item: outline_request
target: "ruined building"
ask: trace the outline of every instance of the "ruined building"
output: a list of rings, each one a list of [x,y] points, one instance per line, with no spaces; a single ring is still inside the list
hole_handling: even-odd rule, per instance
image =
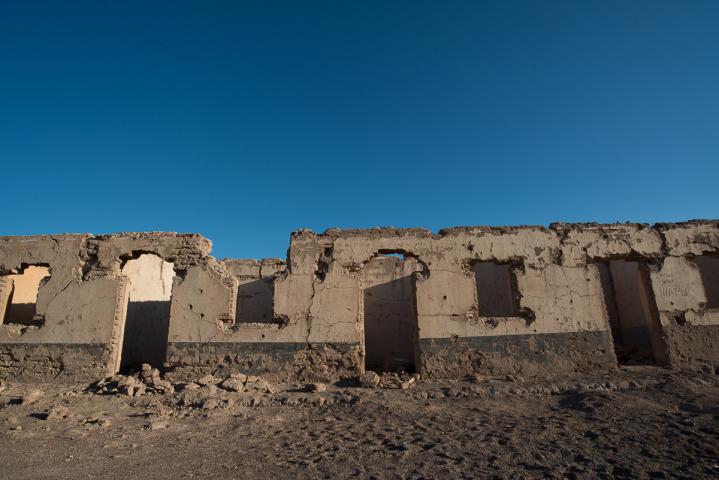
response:
[[[469,227],[446,229],[436,234],[420,229],[329,230],[319,235],[304,229],[292,234],[287,260],[218,260],[210,256],[211,242],[198,234],[130,233],[97,236],[78,234],[0,238],[0,377],[23,379],[92,379],[145,363],[164,368],[167,374],[181,378],[204,373],[254,372],[276,379],[334,379],[359,375],[366,369],[416,371],[427,377],[460,377],[474,372],[538,374],[615,368],[618,364],[650,363],[678,368],[717,368],[719,357],[719,221],[696,221],[673,224],[554,224],[548,227]]]

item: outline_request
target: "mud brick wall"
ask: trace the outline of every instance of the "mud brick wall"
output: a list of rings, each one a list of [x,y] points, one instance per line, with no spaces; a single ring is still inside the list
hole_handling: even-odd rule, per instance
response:
[[[164,368],[168,375],[180,377],[237,371],[259,373],[275,379],[330,380],[355,376],[367,369],[417,371],[428,377],[457,377],[475,373],[539,375],[563,372],[614,368],[619,364],[657,364],[677,368],[707,369],[719,367],[719,221],[694,221],[671,224],[553,224],[549,226],[461,227],[432,232],[422,229],[327,230],[319,235],[306,229],[292,233],[287,259],[216,259],[210,255],[212,243],[199,235],[158,232],[103,235],[55,235],[0,238],[0,376],[61,379],[93,378],[146,362]]]

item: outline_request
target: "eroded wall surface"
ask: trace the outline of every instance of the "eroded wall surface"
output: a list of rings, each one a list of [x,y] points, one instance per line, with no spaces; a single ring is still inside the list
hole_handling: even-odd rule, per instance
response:
[[[149,252],[175,263],[175,268],[181,269],[200,262],[210,263],[211,242],[198,235],[182,235],[167,233],[130,233],[99,236],[86,234],[15,237],[0,237],[0,375],[23,379],[88,379],[115,373],[120,367],[123,336],[131,287],[128,277],[122,275],[122,268],[127,261]],[[7,315],[17,276],[39,267],[46,268],[50,275],[38,284],[32,322],[15,322],[12,316]]]
[[[719,221],[696,221],[677,224],[554,224],[549,227],[459,227],[434,233],[421,229],[328,230],[320,235],[305,229],[292,233],[287,260],[214,259],[210,241],[198,235],[166,233],[0,237],[0,375],[61,378],[98,375],[143,362],[157,364],[176,377],[236,371],[259,373],[276,379],[329,380],[361,374],[365,368],[414,370],[430,377],[455,377],[475,373],[520,373],[525,375],[614,368],[620,362],[648,362],[680,368],[713,368],[719,365]],[[47,268],[51,276],[39,279],[36,304],[27,308],[24,322],[13,323],[6,313],[13,303],[25,305],[15,297],[17,277],[32,268]],[[160,303],[169,310],[169,325],[155,324],[157,315],[127,315],[133,300]],[[152,345],[135,345],[127,320],[158,334]],[[162,268],[158,275],[139,263],[140,258],[150,258]]]
[[[714,301],[718,290],[719,264],[716,260],[719,252],[719,230],[716,222],[688,222],[684,224],[665,224],[657,227],[666,240],[665,247],[666,256],[658,261],[650,274],[669,364],[676,367],[703,367],[717,365],[719,353],[719,306]]]
[[[4,375],[19,378],[53,378],[67,376],[74,378],[92,378],[109,371],[112,359],[111,343],[114,325],[124,314],[122,305],[127,286],[122,278],[100,277],[83,281],[83,265],[81,253],[89,237],[84,235],[55,235],[26,237],[0,237],[0,280],[6,293],[0,296],[6,299],[0,303],[0,314],[4,322],[0,326],[0,371]],[[10,284],[17,275],[35,267],[46,267],[50,276],[39,283],[36,292],[25,292],[29,299],[36,298],[32,322],[15,323],[8,313]]]

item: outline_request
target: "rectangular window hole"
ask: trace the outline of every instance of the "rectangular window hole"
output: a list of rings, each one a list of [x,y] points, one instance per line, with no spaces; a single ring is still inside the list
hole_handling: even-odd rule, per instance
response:
[[[474,263],[470,268],[475,277],[477,296],[478,313],[480,317],[508,317],[519,316],[518,302],[519,298],[515,275],[512,270],[512,265],[487,261]]]
[[[238,325],[284,325],[284,319],[274,319],[274,280],[270,278],[268,279],[259,279],[247,281],[239,285],[237,292],[236,318],[235,323]]]

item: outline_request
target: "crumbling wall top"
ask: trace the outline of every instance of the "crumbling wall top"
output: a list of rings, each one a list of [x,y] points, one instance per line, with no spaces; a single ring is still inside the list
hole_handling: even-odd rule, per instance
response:
[[[517,226],[459,226],[440,229],[438,235],[442,237],[450,237],[464,234],[477,235],[485,233],[494,234],[498,234],[513,233],[527,231],[548,231],[547,227],[534,225],[521,225]]]
[[[253,259],[239,259],[227,258],[220,261],[227,272],[241,279],[251,279],[268,278],[274,276],[275,274],[286,270],[286,262],[278,258],[266,258],[261,260]]]
[[[658,224],[654,227],[664,236],[667,254],[674,256],[690,255],[701,255],[705,253],[714,253],[719,252],[719,220],[694,220],[694,221],[675,223],[664,223]]]
[[[183,271],[191,266],[199,264],[207,264],[211,259],[210,254],[212,247],[212,242],[199,234],[181,234],[170,232],[125,232],[98,236],[88,239],[83,253],[86,261],[86,267],[85,278],[92,278],[109,274],[119,274],[122,262],[144,253],[150,253],[155,254],[167,261],[173,263],[177,271]]]

